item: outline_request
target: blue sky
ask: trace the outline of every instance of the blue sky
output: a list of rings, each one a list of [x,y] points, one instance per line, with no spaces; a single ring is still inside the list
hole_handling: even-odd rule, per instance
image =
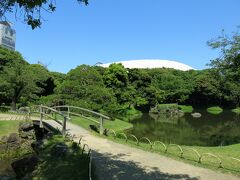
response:
[[[48,65],[49,70],[63,72],[67,72],[78,65],[85,64],[93,65],[98,62],[109,62],[122,60],[145,59],[162,59],[175,60],[189,65],[197,69],[204,69],[206,64],[212,59],[218,56],[218,52],[211,49],[206,45],[207,41],[221,34],[221,29],[225,29],[227,33],[237,30],[236,26],[240,25],[239,0],[150,0],[146,1],[136,0],[90,0],[90,5],[86,7],[78,4],[75,0],[62,1],[57,0],[57,10],[54,14],[43,13],[44,21],[41,29],[33,30],[21,21],[10,18],[17,32],[17,38],[16,49],[21,52],[28,62],[33,63],[40,61]]]

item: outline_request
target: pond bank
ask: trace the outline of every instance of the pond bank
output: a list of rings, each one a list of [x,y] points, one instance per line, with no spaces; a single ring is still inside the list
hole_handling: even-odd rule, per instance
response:
[[[90,147],[90,148],[94,150],[93,155],[93,160],[96,166],[96,173],[98,176],[99,180],[106,179],[115,179],[124,180],[130,177],[134,179],[152,180],[153,179],[193,179],[216,179],[220,180],[231,179],[240,179],[239,177],[228,174],[223,174],[219,172],[215,172],[211,170],[198,167],[174,160],[167,157],[162,156],[158,154],[134,148],[121,144],[111,141],[108,139],[94,136],[90,133],[86,133],[82,131],[82,128],[77,125],[70,123],[68,125],[69,133],[78,135],[82,136],[83,142],[87,143]],[[59,126],[53,121],[49,121],[54,126]],[[141,147],[133,145],[135,147]],[[149,144],[148,147],[149,150]]]
[[[174,116],[167,114],[145,114],[132,120],[133,128],[127,133],[133,134],[137,137],[141,137],[145,136],[152,140],[160,140],[166,143],[173,143],[183,145],[208,146],[223,146],[233,144],[240,143],[240,131],[238,130],[240,127],[240,116],[234,113],[229,110],[225,110],[220,114],[217,115],[209,113],[205,110],[199,109],[195,109],[196,112],[200,112],[202,116],[198,118],[194,118],[190,113],[185,113],[183,117]]]

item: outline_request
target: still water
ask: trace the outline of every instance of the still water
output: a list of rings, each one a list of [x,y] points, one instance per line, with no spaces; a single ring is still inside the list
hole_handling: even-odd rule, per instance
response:
[[[209,113],[205,110],[195,110],[195,112],[199,112],[203,115],[199,118],[193,118],[190,113],[186,113],[183,117],[175,117],[167,115],[161,114],[144,114],[131,120],[134,125],[133,129],[130,130],[126,133],[135,135],[138,137],[147,137],[151,140],[160,140],[166,143],[173,143],[183,145],[213,146],[221,146],[233,144],[240,143],[240,116],[230,111],[226,110],[218,115],[214,115]]]

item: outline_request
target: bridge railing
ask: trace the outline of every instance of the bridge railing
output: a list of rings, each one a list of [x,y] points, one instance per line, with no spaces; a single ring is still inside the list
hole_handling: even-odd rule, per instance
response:
[[[94,122],[95,123],[99,124],[100,128],[100,134],[103,134],[104,130],[104,120],[110,120],[111,118],[107,116],[102,114],[88,109],[75,106],[63,105],[61,106],[53,106],[52,108],[62,113],[66,113],[64,114],[69,118],[69,120],[71,115],[83,117],[84,118]],[[98,122],[96,119],[91,118],[91,116],[94,116],[100,119],[99,120]]]
[[[54,120],[63,126],[62,130],[63,134],[65,134],[66,128],[66,121],[71,119],[71,115],[82,117],[91,121],[97,124],[99,124],[100,134],[103,134],[104,132],[104,120],[110,120],[111,118],[107,116],[102,114],[88,109],[75,106],[66,105],[49,107],[48,106],[40,105],[34,105],[30,107],[24,107],[20,108],[21,111],[25,111],[24,112],[29,114],[29,119],[32,113],[39,113],[40,115],[40,127],[42,127],[43,126],[42,121],[44,116]],[[59,119],[59,116],[63,118],[63,122],[61,122],[57,119]],[[92,117],[96,117],[97,118],[92,118]]]
[[[66,126],[67,120],[70,118],[62,113],[63,112],[58,111],[55,109],[54,108],[42,105],[33,105],[35,106],[31,106],[29,110],[29,119],[32,113],[39,113],[40,115],[40,128],[43,128],[43,122],[44,116],[46,116],[51,119],[55,120],[57,122],[62,125],[62,134],[65,135],[66,133]],[[56,115],[59,115],[63,118],[63,122],[60,122],[57,117]],[[50,116],[49,114],[55,114],[55,117]]]

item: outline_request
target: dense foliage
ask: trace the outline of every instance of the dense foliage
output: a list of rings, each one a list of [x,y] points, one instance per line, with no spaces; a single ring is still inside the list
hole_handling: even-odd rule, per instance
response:
[[[108,68],[104,68],[97,66],[80,65],[66,74],[54,72],[50,72],[43,66],[39,64],[30,64],[25,61],[19,53],[2,48],[0,48],[0,104],[12,104],[12,109],[16,110],[16,104],[25,105],[30,102],[52,105],[69,104],[83,107],[111,115],[127,115],[130,111],[138,112],[134,110],[149,111],[150,108],[162,103],[174,103],[191,105],[201,107],[219,106],[222,107],[239,107],[240,99],[240,34],[234,34],[231,38],[221,37],[216,40],[209,42],[209,45],[214,48],[221,48],[222,52],[221,57],[211,61],[212,68],[199,71],[195,70],[183,71],[172,69],[161,68],[157,69],[126,69],[120,64],[113,64]]]
[[[220,57],[213,60],[212,60],[210,65],[215,69],[217,75],[220,80],[221,83],[222,97],[228,101],[232,101],[239,106],[240,104],[240,34],[238,33],[232,33],[234,34],[230,37],[224,34],[216,39],[209,42],[208,43],[213,49],[217,48],[221,50],[221,55]]]
[[[1,0],[0,3],[0,18],[5,17],[7,13],[10,13],[15,12],[15,16],[20,18],[27,22],[28,25],[32,27],[32,29],[39,27],[40,27],[43,20],[42,15],[42,11],[45,11],[51,13],[55,11],[56,9],[56,1],[54,0]],[[83,3],[88,6],[88,0],[77,0],[78,1],[76,2]]]
[[[7,104],[11,102],[12,110],[16,110],[16,103],[22,103],[22,105],[26,105],[26,103],[38,99],[42,95],[47,95],[54,92],[48,89],[50,86],[54,86],[53,81],[47,69],[41,65],[37,64],[30,64],[26,62],[23,58],[20,53],[2,48],[0,46],[0,104],[4,103]]]

